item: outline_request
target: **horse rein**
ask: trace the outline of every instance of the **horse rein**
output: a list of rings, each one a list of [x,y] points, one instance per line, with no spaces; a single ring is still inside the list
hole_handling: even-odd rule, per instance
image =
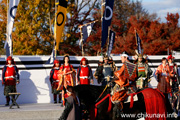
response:
[[[99,96],[95,102],[97,102],[103,94],[107,88],[108,84],[107,84],[104,89],[103,91]]]

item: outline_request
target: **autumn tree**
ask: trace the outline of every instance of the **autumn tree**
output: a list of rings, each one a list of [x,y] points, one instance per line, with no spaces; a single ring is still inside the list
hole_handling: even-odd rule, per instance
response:
[[[156,14],[149,14],[142,6],[141,2],[137,1],[135,2],[128,0],[124,0],[118,1],[120,0],[116,0],[114,1],[114,5],[113,16],[111,26],[111,30],[115,31],[116,35],[115,46],[112,52],[115,53],[120,53],[122,50],[120,46],[124,43],[122,41],[116,40],[125,37],[128,30],[128,22],[131,16],[136,16],[137,19],[144,18],[148,19],[150,21],[155,19],[156,18]],[[98,51],[99,53],[101,50],[101,19],[100,10],[97,9],[97,11],[93,16],[94,19],[99,20],[95,25],[93,29],[94,29],[93,33],[92,34],[88,39],[85,48],[86,46],[86,51],[88,55],[96,55]],[[134,39],[134,35],[132,36],[127,36],[129,37],[131,37],[127,39],[132,39],[133,36]],[[103,52],[106,52],[106,46],[103,50]],[[130,47],[129,45],[128,47]]]
[[[127,35],[123,36],[118,36],[117,40],[116,38],[114,53],[119,53],[125,50],[130,54],[133,55],[135,54],[135,51],[133,50],[137,49],[134,29],[136,29],[142,41],[142,46],[140,46],[144,49],[144,53],[150,55],[158,55],[167,54],[167,50],[168,48],[171,50],[176,50],[180,49],[180,29],[178,25],[179,14],[178,13],[174,14],[171,13],[171,14],[168,13],[166,18],[167,20],[167,22],[165,23],[161,23],[158,19],[151,21],[150,21],[147,19],[143,18],[137,19],[136,16],[131,16],[127,25],[127,29],[129,29],[124,33]],[[116,49],[121,48],[119,51]]]
[[[82,25],[89,22],[93,21],[95,19],[91,16],[96,12],[95,9],[99,9],[100,4],[100,0],[70,0],[68,4],[68,10],[67,21],[65,26],[65,30],[67,30],[63,33],[65,33],[64,42],[60,44],[60,49],[59,53],[62,55],[63,54],[68,53],[72,55],[81,55],[81,50],[79,46],[80,35],[79,31],[80,32],[78,27],[80,26],[78,25]]]
[[[36,1],[28,0],[21,0],[18,6],[14,24],[14,28],[12,33],[13,47],[13,54],[16,55],[33,55],[50,54],[53,42],[53,36],[50,32],[49,19],[49,14],[48,14],[50,10],[49,8],[50,2],[46,0],[34,0]],[[6,18],[1,21],[0,21],[3,26],[3,31],[0,31],[1,36],[1,41],[5,42],[6,38],[5,33],[6,33],[5,29],[7,18],[6,19],[7,14],[1,14],[3,13],[7,13],[7,6],[6,0],[2,0],[1,4],[0,2],[1,8],[0,7],[1,18]]]
[[[16,55],[39,55],[44,54],[46,55],[51,53],[53,47],[53,43],[54,39],[53,30],[55,14],[55,1],[53,0],[21,0],[18,6],[14,24],[14,28],[12,33],[13,47],[13,54]],[[79,25],[89,21],[91,20],[90,14],[92,14],[98,3],[98,0],[94,0],[93,2],[90,0],[69,0],[68,3],[68,11],[66,25],[64,31],[63,37],[65,42],[60,44],[60,54],[68,53],[72,55],[79,54],[81,54],[76,51],[79,51],[79,47],[77,43],[77,42],[79,38],[79,33],[77,33],[78,27]],[[6,38],[7,13],[7,0],[2,0],[0,3],[0,30],[1,54],[5,54],[3,48]]]

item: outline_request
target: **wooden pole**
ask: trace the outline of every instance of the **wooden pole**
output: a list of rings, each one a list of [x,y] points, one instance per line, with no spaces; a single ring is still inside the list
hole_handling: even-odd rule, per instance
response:
[[[7,39],[6,43],[7,41],[6,45],[7,45],[9,41],[8,28],[8,11],[9,7],[8,9],[9,4],[8,6],[8,0],[7,1],[7,24],[6,35]],[[7,52],[7,51],[6,50],[6,52]],[[7,55],[7,57],[8,57],[8,56]]]
[[[82,28],[82,27],[87,25],[93,23],[97,22],[99,20],[96,20],[82,25],[77,26],[80,28]]]
[[[82,53],[82,56],[84,56],[84,48],[83,39],[82,26],[78,27],[80,28],[81,36],[80,40],[81,40]]]
[[[167,55],[169,55],[169,47],[167,50]]]
[[[102,28],[103,25],[102,25],[102,22],[103,22],[103,11],[104,11],[103,6],[105,5],[104,0],[101,1],[101,28]],[[104,55],[102,53],[103,52],[103,48],[101,48],[101,55]],[[102,41],[100,41],[100,45],[102,44]],[[102,37],[100,37],[101,39],[102,40]],[[102,29],[101,29],[102,30]],[[101,32],[102,32],[102,31]]]
[[[57,31],[56,24],[57,24],[56,17],[57,9],[56,0],[55,1],[55,23],[54,28],[55,26],[54,30],[55,28],[54,35],[54,46],[55,58],[55,60],[57,56],[57,52],[56,41],[56,29]]]
[[[136,45],[139,45],[137,44],[137,40],[136,33],[137,33],[136,29],[134,29],[135,33]]]
[[[51,0],[50,0],[49,9],[49,20],[50,32],[51,36],[52,35],[51,24],[51,11],[50,13],[51,9]]]

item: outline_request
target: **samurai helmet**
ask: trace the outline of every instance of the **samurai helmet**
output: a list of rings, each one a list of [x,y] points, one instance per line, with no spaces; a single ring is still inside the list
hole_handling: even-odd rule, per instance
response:
[[[104,60],[109,60],[109,57],[108,56],[104,56]]]
[[[144,52],[142,48],[142,53],[140,55],[137,50],[135,50],[136,56],[135,54],[135,59],[140,58],[146,59],[147,57],[147,55],[144,55],[143,52]]]

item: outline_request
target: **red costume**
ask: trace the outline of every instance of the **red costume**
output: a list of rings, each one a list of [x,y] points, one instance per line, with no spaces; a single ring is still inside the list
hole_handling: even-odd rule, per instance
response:
[[[52,87],[52,91],[54,99],[54,103],[57,103],[57,94],[60,94],[60,90],[57,90],[59,83],[58,76],[58,72],[60,67],[59,66],[55,66],[56,63],[59,63],[60,64],[59,60],[54,60],[54,65],[52,69],[51,68],[50,77],[50,82]],[[61,95],[59,95],[59,104],[61,101]]]
[[[69,96],[67,95],[65,90],[67,89],[67,86],[75,86],[75,80],[76,82],[75,77],[75,72],[76,74],[75,70],[74,70],[72,65],[68,64],[67,66],[63,65],[61,65],[60,70],[58,72],[58,78],[59,82],[57,90],[62,90],[62,95],[63,105],[65,105],[65,98]],[[71,71],[72,71],[74,72],[71,73],[67,73]]]
[[[114,89],[113,87],[114,94],[112,96],[112,101],[122,101],[127,97],[128,91],[129,93],[135,92],[133,88],[135,85],[136,87],[134,80],[135,80],[137,76],[136,69],[136,65],[126,61],[119,70],[114,73],[115,75],[115,76],[119,79],[115,80],[115,83],[118,85],[115,85]],[[130,68],[134,68],[132,69],[132,73],[130,77],[128,70],[129,72],[128,68],[129,70],[128,66],[132,65],[130,64],[134,65]],[[124,88],[131,88],[129,89],[128,90]]]
[[[87,65],[88,63],[87,59],[83,57],[80,63],[81,64],[78,69],[77,71],[77,75],[78,81],[81,85],[84,84],[89,85],[90,84],[90,80],[93,79],[92,71],[89,65]],[[86,65],[82,65],[82,61],[86,61]]]
[[[157,69],[155,74],[157,75],[158,73],[158,86],[157,87],[161,92],[166,93],[170,93],[171,92],[170,81],[170,70],[169,65],[162,66],[164,65],[162,64],[160,65],[159,65]]]
[[[63,85],[67,90],[67,86],[75,86],[75,75],[74,74],[75,70],[74,70],[72,65],[66,65],[68,66],[62,65],[61,64],[60,70],[58,72],[58,78],[60,81],[59,80],[59,85]],[[67,74],[65,74],[71,71],[73,71],[73,73]],[[64,74],[66,75],[63,75]]]
[[[172,81],[172,89],[178,89],[177,88],[179,86],[179,82],[177,78],[178,72],[178,68],[177,64],[173,63],[169,63],[170,73],[172,74],[170,78]],[[169,62],[169,59],[173,60],[175,58],[171,56],[173,55],[169,55],[167,58]],[[176,83],[177,85],[175,85]],[[174,91],[175,90],[173,90],[173,91]],[[176,88],[175,88],[175,87],[176,87]]]
[[[2,83],[6,85],[16,85],[16,79],[19,80],[18,68],[17,70],[17,68],[15,64],[14,66],[14,62],[11,56],[10,55],[7,59],[6,64],[3,69],[2,74],[2,78],[3,82]],[[12,64],[10,65],[8,64],[8,60],[11,60],[12,62]]]
[[[9,98],[9,93],[12,93],[17,92],[16,89],[16,83],[19,83],[19,77],[18,70],[15,64],[14,65],[14,61],[12,57],[10,56],[9,56],[6,61],[6,64],[3,69],[2,74],[2,84],[6,85],[5,86],[4,89],[4,94],[6,97],[6,105],[9,105],[10,97]],[[11,64],[7,62],[10,61],[11,61]]]
[[[54,60],[54,65],[52,69],[51,68],[50,76],[50,80],[51,84],[54,89],[57,89],[59,81],[58,78],[58,72],[60,67],[55,67],[55,64],[60,62],[58,60]]]

